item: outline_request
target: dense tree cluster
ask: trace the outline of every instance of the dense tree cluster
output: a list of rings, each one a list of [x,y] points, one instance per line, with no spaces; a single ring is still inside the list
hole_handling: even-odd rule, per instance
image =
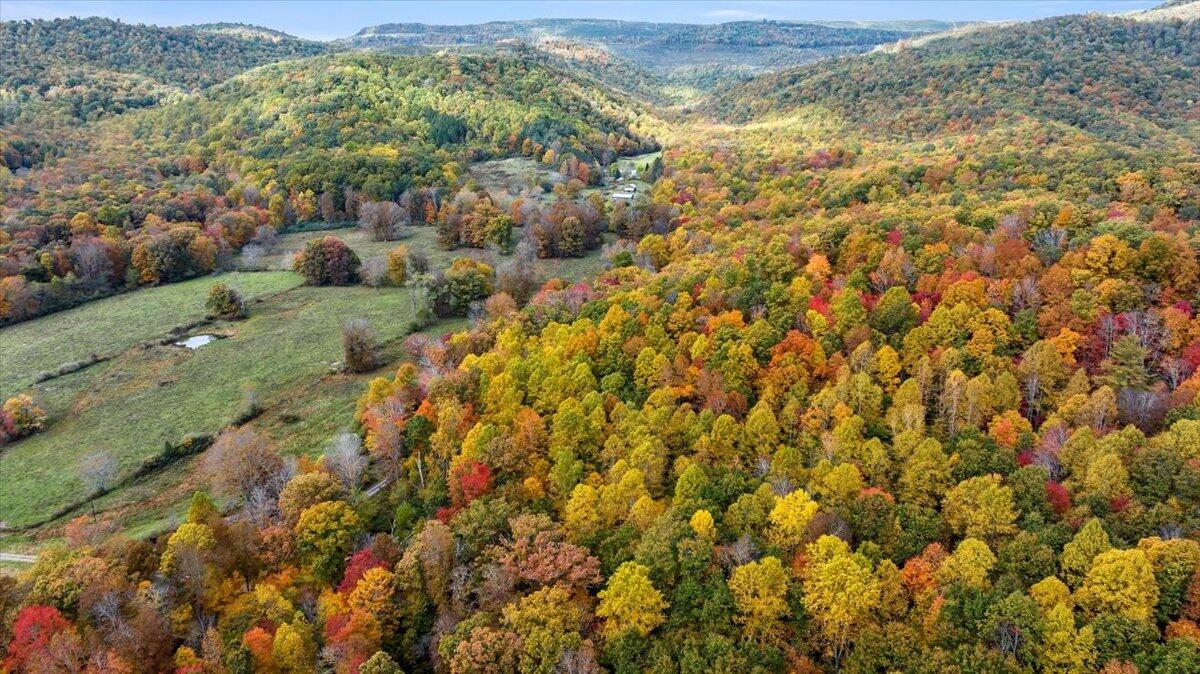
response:
[[[293,267],[305,280],[310,285],[349,285],[358,282],[361,262],[356,253],[340,239],[334,236],[324,236],[307,242],[305,248],[295,256]]]
[[[245,318],[246,314],[245,300],[239,291],[225,283],[217,283],[210,288],[205,304],[206,312],[209,317],[225,320],[234,320]]]
[[[587,199],[559,199],[547,206],[530,200],[519,199],[510,204],[510,209],[516,222],[527,228],[529,238],[535,245],[536,255],[541,258],[564,257],[581,257],[588,251],[595,249],[602,243],[602,234],[608,227],[605,217],[610,209],[599,195],[595,194]]]
[[[446,270],[437,274],[430,285],[429,291],[434,313],[439,317],[466,316],[473,305],[481,302],[492,294],[494,289],[494,270],[487,264],[468,258],[456,258]]]
[[[319,198],[309,192],[281,193],[276,182],[268,178],[265,192],[255,175],[233,187],[196,156],[181,156],[171,160],[149,160],[141,175],[151,177],[152,187],[132,181],[116,193],[107,191],[114,184],[106,179],[97,184],[85,182],[73,188],[62,186],[63,166],[50,169],[56,176],[36,189],[22,179],[8,187],[10,216],[0,235],[0,321],[21,320],[143,284],[169,283],[212,271],[246,246],[270,248],[278,232],[302,218],[316,218]],[[90,158],[71,170],[88,170]],[[331,217],[345,217],[333,211]]]
[[[4,444],[39,431],[43,428],[48,418],[46,412],[38,406],[31,396],[24,394],[20,394],[6,400],[0,408],[0,445]]]
[[[463,189],[452,199],[444,201],[437,217],[438,244],[445,249],[453,249],[461,246],[482,248],[493,245],[505,252],[510,252],[513,246],[512,237],[513,219],[497,205],[492,197],[485,192],[478,193]]]

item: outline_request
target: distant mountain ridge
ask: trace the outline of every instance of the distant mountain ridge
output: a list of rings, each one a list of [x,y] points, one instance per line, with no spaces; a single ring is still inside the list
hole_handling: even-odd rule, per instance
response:
[[[832,56],[865,52],[878,45],[953,26],[947,22],[868,22],[850,25],[779,21],[739,21],[716,24],[655,23],[596,19],[537,19],[461,25],[439,25],[415,23],[392,23],[364,28],[354,35],[335,42],[346,47],[404,51],[416,49],[468,48],[519,40],[535,44],[545,39],[562,39],[591,45],[641,68],[669,79],[670,84],[707,89],[732,77],[740,79]]]
[[[389,36],[403,40],[403,36],[436,35],[455,37],[460,41],[539,37],[545,35],[583,39],[605,38],[614,42],[630,42],[662,39],[666,36],[693,36],[697,39],[729,41],[728,36],[739,35],[752,37],[771,35],[773,40],[792,46],[804,46],[797,40],[809,40],[811,36],[799,37],[807,31],[818,28],[828,31],[873,31],[877,33],[900,33],[929,32],[951,28],[957,23],[929,20],[894,22],[861,22],[737,21],[714,24],[627,21],[603,19],[530,19],[457,25],[413,23],[390,23],[366,27],[340,42],[353,43],[355,38],[374,36]],[[879,36],[826,32],[825,36],[839,34],[856,44]]]

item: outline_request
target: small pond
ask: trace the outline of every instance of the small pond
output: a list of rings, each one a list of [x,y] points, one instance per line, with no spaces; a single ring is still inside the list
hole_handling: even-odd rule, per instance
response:
[[[185,347],[194,350],[206,345],[216,340],[218,338],[213,335],[202,334],[193,336],[181,341],[175,342],[175,345]]]

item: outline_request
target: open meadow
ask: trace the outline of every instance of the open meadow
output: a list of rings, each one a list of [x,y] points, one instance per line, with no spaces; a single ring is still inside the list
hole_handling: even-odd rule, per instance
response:
[[[541,163],[525,157],[511,157],[478,162],[471,165],[470,172],[471,178],[482,188],[494,194],[506,194],[513,196],[532,190],[539,193],[541,201],[548,203],[555,199],[550,191],[538,191],[563,180],[562,175]],[[619,158],[615,161],[623,176],[629,176],[635,168],[639,177],[644,176],[650,165],[663,154],[661,150]],[[639,179],[619,183],[609,176],[602,187],[587,187],[581,192],[585,196],[598,192],[605,193],[617,185],[632,182],[641,193],[649,190],[650,184]]]
[[[375,263],[382,263],[390,250],[402,245],[412,251],[422,251],[428,256],[432,270],[447,268],[455,258],[465,257],[481,261],[495,267],[507,258],[490,249],[462,248],[448,251],[438,247],[436,229],[431,226],[406,226],[401,228],[401,238],[394,241],[375,241],[364,231],[358,228],[347,228],[332,230],[296,231],[281,236],[271,252],[258,258],[257,266],[266,269],[279,269],[290,266],[290,262],[296,253],[303,249],[307,241],[331,235],[342,239],[356,252],[365,266]],[[559,278],[569,281],[585,280],[603,269],[604,263],[601,250],[595,250],[583,257],[542,259],[536,261],[536,268],[542,279]],[[516,227],[513,231],[513,243],[519,243],[525,236],[525,229]],[[606,235],[606,243],[615,239],[610,235]]]

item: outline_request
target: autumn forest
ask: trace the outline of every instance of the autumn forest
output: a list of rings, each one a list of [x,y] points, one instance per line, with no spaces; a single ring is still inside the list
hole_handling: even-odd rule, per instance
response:
[[[745,21],[706,25],[551,19],[458,26],[384,23],[342,40],[314,41],[247,24],[217,23],[170,28],[97,18],[3,21],[0,38],[0,672],[216,674],[871,672],[1185,674],[1200,671],[1200,3],[1176,0],[1139,13],[1073,15],[1010,23]]]

